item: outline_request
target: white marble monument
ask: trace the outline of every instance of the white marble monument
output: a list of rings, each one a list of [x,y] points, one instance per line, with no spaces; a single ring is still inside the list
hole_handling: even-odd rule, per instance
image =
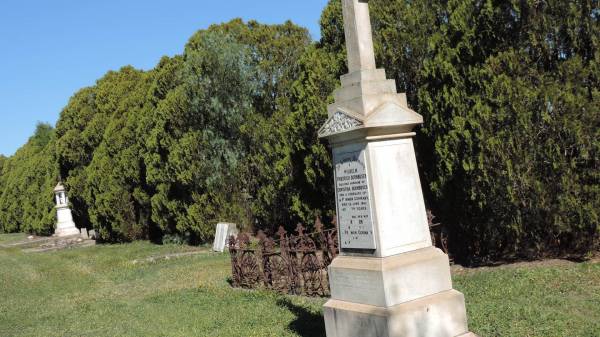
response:
[[[213,246],[213,251],[218,252],[224,252],[227,245],[227,240],[231,235],[236,236],[238,235],[238,231],[236,225],[231,223],[219,223],[216,228],[214,241]]]
[[[77,228],[73,220],[72,214],[69,205],[68,197],[67,197],[65,189],[62,183],[58,183],[58,184],[54,190],[56,203],[57,217],[57,223],[55,231],[55,236],[61,237],[77,235],[80,235],[80,231]]]
[[[327,337],[443,337],[469,336],[463,293],[453,290],[448,257],[432,245],[413,143],[413,127],[423,123],[423,118],[407,106],[406,94],[398,94],[394,80],[386,80],[385,70],[376,68],[368,4],[368,0],[342,0],[349,73],[341,77],[342,87],[335,92],[335,103],[328,107],[329,119],[319,131],[320,137],[327,138],[332,145],[335,170],[335,183],[340,245],[340,255],[332,263],[329,270],[331,290],[331,299],[324,305]]]

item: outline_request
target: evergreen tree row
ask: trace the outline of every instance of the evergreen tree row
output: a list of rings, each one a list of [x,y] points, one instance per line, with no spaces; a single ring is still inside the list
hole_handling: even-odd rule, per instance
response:
[[[317,213],[329,218],[335,210],[330,152],[326,143],[317,139],[317,130],[327,118],[326,107],[341,75],[347,71],[340,0],[331,0],[321,16],[322,40],[313,43],[306,30],[293,24],[269,25],[236,20],[200,31],[190,38],[182,56],[164,57],[152,71],[141,71],[128,67],[107,74],[94,85],[75,94],[62,112],[55,129],[41,124],[27,144],[10,158],[0,157],[0,231],[52,232],[54,217],[51,191],[60,175],[67,186],[78,225],[97,229],[104,240],[115,241],[177,237],[194,243],[210,240],[216,222],[225,220],[244,224],[247,228],[273,230],[281,224],[310,223]],[[448,230],[452,252],[459,258],[474,257],[481,260],[587,253],[597,246],[600,229],[600,8],[597,0],[566,1],[562,0],[374,0],[370,2],[378,62],[398,84],[399,91],[407,91],[411,107],[426,118],[416,143],[427,203]]]

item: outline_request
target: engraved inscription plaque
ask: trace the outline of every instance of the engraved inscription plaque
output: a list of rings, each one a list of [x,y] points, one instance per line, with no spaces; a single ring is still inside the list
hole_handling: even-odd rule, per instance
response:
[[[364,146],[356,145],[351,145],[334,149],[336,198],[338,213],[338,218],[340,241],[341,249],[359,249],[372,250],[376,249],[372,222],[368,180],[367,175]]]

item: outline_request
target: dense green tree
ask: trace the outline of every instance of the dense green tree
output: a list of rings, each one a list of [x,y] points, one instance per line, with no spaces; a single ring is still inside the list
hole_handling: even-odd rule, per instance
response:
[[[245,155],[239,169],[237,180],[242,192],[240,204],[248,215],[244,222],[251,222],[262,229],[275,229],[282,224],[289,224],[306,219],[304,210],[300,210],[304,196],[293,196],[298,187],[293,184],[296,173],[302,174],[303,167],[295,166],[292,160],[294,141],[289,132],[289,116],[293,113],[294,85],[300,75],[301,70],[298,65],[298,60],[302,58],[310,43],[308,31],[289,22],[282,25],[263,25],[253,21],[245,24],[240,20],[234,20],[229,23],[210,27],[208,31],[220,31],[228,34],[250,50],[251,79],[254,89],[252,97],[253,111],[245,117],[240,129]],[[190,41],[191,46],[195,44],[194,37]],[[313,204],[321,201],[314,200]]]
[[[4,161],[4,167],[0,176],[0,232],[14,232],[19,231],[38,234],[48,234],[52,233],[55,220],[53,197],[53,189],[56,184],[57,170],[52,156],[53,152],[54,130],[49,124],[39,123],[34,134],[23,147],[22,147],[12,156]]]
[[[152,226],[150,220],[150,197],[151,189],[146,182],[143,145],[145,135],[140,129],[140,119],[149,112],[147,96],[150,86],[147,74],[127,66],[116,73],[112,73],[97,85],[96,105],[97,111],[111,116],[105,129],[102,141],[95,151],[92,161],[84,170],[85,180],[84,197],[87,205],[91,223],[98,229],[101,236],[106,239],[147,239]]]
[[[291,179],[291,184],[294,188],[287,196],[291,201],[291,208],[305,224],[313,220],[316,215],[332,216],[335,209],[333,187],[333,169],[331,163],[331,155],[326,140],[318,140],[318,131],[327,119],[327,105],[333,102],[333,92],[339,84],[339,77],[346,68],[339,61],[338,54],[330,52],[322,48],[313,47],[308,50],[298,62],[300,71],[297,79],[292,86],[292,113],[287,117],[286,130],[286,137],[290,142],[290,161],[294,170]]]
[[[313,221],[316,214],[330,215],[334,208],[331,181],[331,160],[326,144],[318,139],[317,131],[327,118],[327,103],[332,101],[331,95],[337,84],[336,74],[340,72],[335,55],[311,45],[296,62],[297,75],[290,88],[288,109],[278,109],[269,119],[260,114],[254,114],[245,124],[247,143],[252,146],[249,150],[250,155],[246,169],[251,170],[251,195],[254,199],[252,211],[258,222],[258,227],[274,232],[280,224],[291,226],[299,221],[306,223]]]
[[[142,75],[129,68],[109,73],[94,86],[83,90],[74,96],[64,110],[57,126],[58,140],[57,157],[61,172],[72,192],[78,224],[97,228],[106,240],[132,239],[166,234],[187,235],[205,240],[212,234],[211,224],[221,218],[247,223],[252,219],[289,219],[290,202],[284,205],[271,217],[259,217],[271,206],[255,196],[280,182],[267,170],[257,169],[263,149],[271,147],[290,148],[289,140],[276,136],[283,132],[287,116],[290,112],[291,83],[297,78],[296,63],[310,42],[307,30],[289,23],[273,26],[236,20],[198,32],[191,38],[183,55],[172,58],[164,58],[154,70]],[[286,190],[284,186],[262,194],[272,198],[285,198]],[[285,173],[290,176],[292,169],[288,162]],[[253,218],[251,210],[259,215]]]
[[[448,18],[431,38],[432,58],[425,61],[419,93],[419,110],[426,117],[425,140],[421,144],[427,153],[432,154],[427,178],[435,195],[433,203],[452,229],[456,249],[463,254],[495,258],[511,256],[533,256],[588,250],[598,234],[599,213],[598,146],[598,127],[600,123],[600,105],[596,69],[599,26],[588,1],[507,2],[449,1],[447,5]]]
[[[219,32],[229,35],[237,42],[246,46],[250,52],[250,64],[252,68],[252,80],[256,85],[253,101],[254,110],[259,114],[265,117],[269,117],[277,111],[289,111],[289,99],[291,87],[297,75],[296,63],[311,42],[310,36],[307,29],[298,26],[289,21],[279,25],[265,25],[252,20],[246,23],[238,18],[227,23],[209,27],[208,32]],[[188,48],[193,48],[197,43],[197,38],[202,36],[203,32],[201,31],[191,38],[188,44]]]
[[[133,230],[134,224],[122,219],[132,214],[125,214],[130,203],[125,191],[135,189],[130,186],[139,182],[134,174],[126,175],[136,168],[135,162],[122,163],[132,158],[124,158],[119,151],[128,144],[122,144],[136,135],[119,128],[130,115],[137,112],[129,110],[142,102],[135,94],[135,90],[141,81],[142,73],[130,67],[126,67],[117,72],[110,72],[97,82],[95,86],[81,90],[70,101],[62,113],[57,125],[57,159],[61,174],[69,191],[70,199],[74,206],[75,221],[79,226],[98,229],[101,236],[106,239],[133,238],[144,237]],[[115,162],[122,159],[120,167]],[[111,148],[115,153],[110,153]]]
[[[212,234],[212,225],[223,218],[237,219],[238,210],[236,200],[241,193],[239,185],[235,179],[243,154],[240,136],[240,127],[245,117],[252,112],[252,94],[254,90],[248,49],[228,35],[217,32],[204,32],[192,39],[186,48],[177,76],[179,84],[169,91],[156,107],[156,119],[147,145],[151,154],[147,162],[149,182],[155,186],[156,194],[152,196],[152,218],[167,234],[188,233],[197,236],[202,240],[207,240]]]
[[[7,159],[4,155],[0,155],[0,177],[2,176],[3,168],[5,163]]]
[[[97,90],[95,86],[80,90],[72,97],[61,113],[56,126],[56,159],[59,169],[60,175],[64,180],[73,208],[73,215],[76,223],[85,228],[92,228],[88,212],[88,205],[85,199],[85,169],[92,160],[95,150],[100,144],[109,117],[97,111],[95,99]]]

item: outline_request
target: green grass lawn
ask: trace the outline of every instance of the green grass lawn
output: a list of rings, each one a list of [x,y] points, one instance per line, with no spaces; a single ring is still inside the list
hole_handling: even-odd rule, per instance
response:
[[[17,242],[23,240],[27,238],[27,234],[18,233],[16,234],[1,234],[0,237],[0,244],[9,244],[13,242]]]
[[[25,254],[16,249],[0,249],[0,336],[238,336],[243,337],[288,336],[325,337],[321,306],[326,300],[276,295],[268,292],[231,289],[227,282],[230,272],[228,256],[209,253],[149,263],[132,263],[152,256],[187,251],[191,247],[159,246],[141,242],[135,244],[103,246],[39,254]],[[454,276],[456,288],[464,292],[467,299],[471,329],[483,336],[600,336],[600,264],[585,263],[540,267],[511,267],[460,272]],[[0,241],[7,240],[1,234]]]

